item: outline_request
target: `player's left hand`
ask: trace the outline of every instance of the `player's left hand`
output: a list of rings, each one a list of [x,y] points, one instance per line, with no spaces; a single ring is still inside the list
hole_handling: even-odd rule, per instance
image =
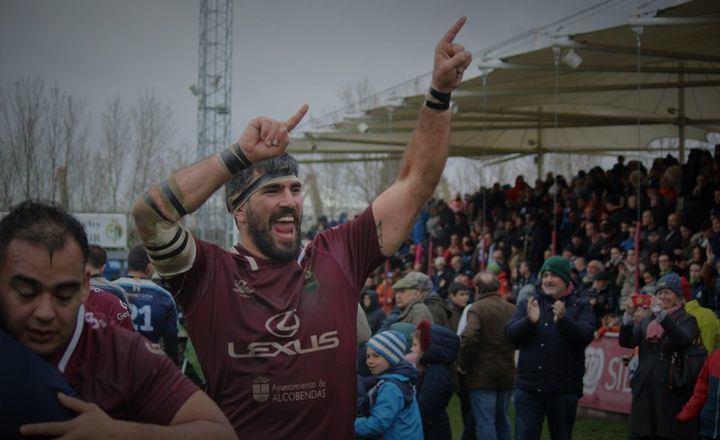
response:
[[[58,398],[62,405],[78,413],[74,419],[60,422],[37,423],[20,426],[20,433],[25,436],[40,436],[67,439],[108,439],[121,438],[122,434],[118,428],[119,422],[113,419],[97,405],[59,393]]]
[[[447,93],[451,92],[460,85],[462,81],[463,73],[468,67],[472,60],[472,54],[461,45],[453,42],[456,36],[466,21],[466,17],[461,17],[446,33],[438,43],[435,50],[434,64],[432,76],[432,87],[440,92]]]

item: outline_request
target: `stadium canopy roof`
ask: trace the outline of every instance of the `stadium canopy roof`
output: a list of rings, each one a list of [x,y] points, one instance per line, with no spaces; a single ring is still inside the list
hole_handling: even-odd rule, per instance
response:
[[[548,153],[588,154],[632,152],[653,150],[652,141],[665,138],[680,138],[680,145],[670,147],[684,156],[685,139],[705,140],[709,132],[720,132],[720,1],[698,0],[660,11],[653,17],[639,18],[625,25],[557,38],[549,47],[499,59],[474,59],[478,74],[466,80],[453,94],[454,110],[450,156],[482,158],[501,157],[511,158]],[[359,114],[343,116],[305,132],[293,141],[290,150],[293,154],[304,153],[383,153],[391,157],[401,154],[413,129],[424,94],[416,93],[369,109]],[[415,90],[423,90],[427,84],[415,84]]]

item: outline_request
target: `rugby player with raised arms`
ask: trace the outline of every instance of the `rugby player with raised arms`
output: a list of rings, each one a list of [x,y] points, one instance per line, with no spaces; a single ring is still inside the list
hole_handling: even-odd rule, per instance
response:
[[[190,335],[208,382],[208,394],[218,403],[241,438],[278,438],[327,439],[353,438],[355,411],[356,316],[360,291],[368,274],[404,242],[420,209],[433,193],[444,169],[449,149],[451,112],[449,108],[451,92],[460,85],[463,73],[471,61],[471,54],[453,40],[466,21],[463,16],[447,32],[436,46],[431,86],[422,105],[414,133],[410,137],[398,177],[357,219],[318,234],[305,248],[300,247],[303,200],[296,159],[285,153],[291,133],[309,109],[305,104],[285,122],[263,117],[252,119],[237,142],[223,152],[182,169],[151,188],[133,204],[135,226],[157,272],[174,288],[178,305],[184,310]],[[240,241],[230,252],[193,237],[179,221],[183,216],[194,211],[226,184],[226,203],[239,231]]]

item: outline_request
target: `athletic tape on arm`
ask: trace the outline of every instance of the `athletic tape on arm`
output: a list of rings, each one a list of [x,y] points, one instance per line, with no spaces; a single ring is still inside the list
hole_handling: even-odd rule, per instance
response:
[[[174,185],[163,185],[159,191],[165,206],[172,214],[169,218],[161,212],[148,193],[136,200],[132,209],[132,214],[138,224],[137,227],[143,231],[141,238],[156,271],[164,277],[171,277],[188,271],[194,262],[196,253],[195,242],[191,234],[179,221],[181,217],[179,210],[168,206],[175,203],[180,199],[172,200],[167,200],[166,190]]]

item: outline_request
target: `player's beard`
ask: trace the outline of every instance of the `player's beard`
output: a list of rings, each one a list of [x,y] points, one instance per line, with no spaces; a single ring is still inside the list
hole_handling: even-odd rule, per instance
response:
[[[270,259],[284,261],[289,261],[296,257],[300,249],[300,233],[301,216],[293,209],[285,209],[273,214],[265,221],[251,209],[246,209],[247,225],[248,231],[250,238],[261,253]],[[272,223],[277,219],[287,215],[292,215],[295,219],[295,238],[291,243],[285,242],[277,243],[273,240],[272,233]]]

